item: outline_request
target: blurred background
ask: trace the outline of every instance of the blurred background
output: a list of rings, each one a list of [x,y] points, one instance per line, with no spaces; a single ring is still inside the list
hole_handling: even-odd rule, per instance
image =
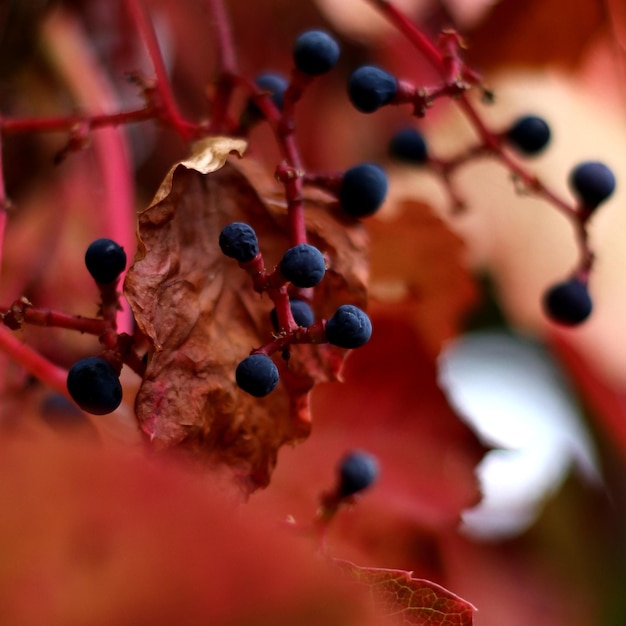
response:
[[[371,241],[370,308],[375,330],[371,344],[349,356],[342,383],[322,384],[313,393],[313,434],[304,444],[281,451],[272,485],[250,499],[250,511],[311,518],[320,493],[332,483],[334,462],[346,448],[365,447],[381,459],[381,480],[370,495],[334,523],[328,540],[335,553],[363,565],[402,568],[444,585],[478,607],[475,623],[484,626],[615,626],[626,623],[625,479],[626,445],[626,272],[625,232],[626,162],[625,77],[626,13],[620,3],[546,0],[397,0],[396,4],[434,41],[442,29],[457,28],[465,39],[464,57],[496,95],[490,106],[470,95],[488,127],[499,133],[524,114],[542,115],[553,131],[549,147],[525,165],[561,197],[572,201],[568,172],[582,160],[601,160],[614,169],[617,191],[590,221],[590,237],[596,260],[589,283],[595,311],[588,322],[572,330],[555,326],[541,312],[541,296],[548,286],[570,275],[579,255],[572,224],[551,205],[517,189],[504,165],[492,159],[475,159],[454,171],[448,188],[429,169],[398,164],[389,157],[388,141],[397,129],[412,125],[426,137],[431,155],[449,159],[477,143],[476,135],[453,101],[439,100],[422,119],[413,118],[409,106],[387,107],[369,116],[354,110],[346,94],[346,79],[359,64],[375,64],[418,86],[436,85],[439,79],[425,59],[366,0],[226,1],[240,73],[250,79],[267,70],[290,75],[292,40],[305,29],[322,27],[337,36],[343,52],[338,67],[313,83],[296,109],[296,137],[307,170],[340,171],[365,160],[382,164],[390,179],[390,193],[381,211],[365,223]],[[135,249],[135,211],[149,202],[169,168],[188,151],[174,131],[151,121],[94,131],[79,151],[56,158],[68,145],[68,132],[7,134],[1,143],[4,181],[11,204],[2,260],[1,306],[25,295],[34,304],[92,317],[97,311],[97,290],[81,267],[88,242],[102,236],[117,239],[132,256]],[[152,76],[152,67],[122,0],[4,2],[0,3],[0,108],[3,119],[56,117],[81,112],[113,112],[142,106],[141,93],[131,75]],[[146,0],[181,111],[192,120],[210,119],[213,82],[220,71],[209,1]],[[26,423],[52,422],[74,409],[55,405],[53,393],[0,353],[1,419],[8,432]],[[61,330],[23,328],[17,335],[63,368],[98,349],[97,339]],[[132,399],[140,378],[124,372],[125,402],[118,412],[85,427],[100,437],[136,443]],[[274,138],[263,123],[251,130],[248,156],[272,173],[280,157]],[[450,188],[467,206],[460,216],[452,212]]]

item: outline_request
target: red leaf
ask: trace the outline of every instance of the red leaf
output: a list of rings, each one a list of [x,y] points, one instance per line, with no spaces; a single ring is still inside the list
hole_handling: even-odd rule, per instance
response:
[[[406,626],[471,626],[473,622],[473,613],[476,609],[474,606],[441,586],[429,581],[412,577],[412,573],[404,570],[359,567],[347,561],[337,561],[338,565],[354,576],[356,580],[370,588],[375,608],[384,615],[397,617],[400,623]]]
[[[465,34],[471,45],[466,55],[470,62],[480,68],[500,67],[514,65],[535,65],[556,64],[571,68],[579,63],[588,46],[607,24],[603,3],[573,0],[567,4],[566,15],[563,3],[559,0],[532,0],[521,3],[505,0],[496,4],[485,21],[474,30]]]
[[[270,489],[254,498],[250,505],[263,507],[268,499],[288,496],[287,514],[293,514],[297,522],[305,522],[313,516],[316,496],[330,489],[334,483],[337,462],[347,450],[364,449],[377,457],[381,476],[352,511],[341,511],[331,525],[327,543],[333,554],[348,559],[415,570],[422,576],[441,579],[440,563],[433,557],[432,544],[438,533],[458,526],[461,510],[477,503],[480,497],[474,467],[485,452],[470,429],[460,421],[437,386],[434,361],[402,309],[374,306],[370,308],[373,327],[372,338],[368,344],[352,352],[346,362],[343,382],[320,385],[313,393],[314,430],[309,440],[294,453],[287,450],[282,453]]]
[[[217,245],[220,231],[230,222],[243,221],[255,228],[268,270],[278,262],[289,245],[284,194],[276,181],[250,164],[225,163],[230,151],[244,151],[244,141],[215,137],[200,144],[190,159],[176,165],[169,173],[151,204],[138,215],[139,252],[125,282],[125,293],[138,324],[153,348],[135,406],[140,426],[151,442],[160,447],[185,446],[209,463],[230,466],[248,491],[267,484],[280,446],[308,437],[310,426],[307,394],[317,381],[336,379],[345,351],[327,346],[297,346],[287,366],[278,358],[282,384],[267,398],[256,399],[236,388],[234,373],[237,365],[251,350],[272,340],[269,312],[273,304],[253,291],[250,277],[231,259],[224,256]],[[317,194],[306,199],[309,240],[327,256],[328,273],[316,291],[313,306],[318,317],[329,317],[339,305],[348,302],[363,305],[367,275],[365,233],[355,220],[341,222],[330,213],[328,197]]]
[[[393,206],[393,215],[389,218],[384,214],[368,223],[368,231],[371,236],[371,294],[378,299],[403,308],[406,318],[411,320],[423,341],[433,354],[438,354],[443,343],[457,334],[462,316],[475,300],[476,292],[474,281],[464,260],[465,248],[463,241],[438,217],[428,205],[414,200],[400,199]]]
[[[20,441],[5,435],[0,443],[0,612],[2,623],[17,626],[34,625],[149,626],[198,625],[226,626],[271,624],[275,626],[374,626],[361,594],[344,583],[340,574],[302,542],[282,530],[267,513],[250,516],[236,506],[226,487],[183,471],[177,464],[118,449],[40,439],[34,432]]]

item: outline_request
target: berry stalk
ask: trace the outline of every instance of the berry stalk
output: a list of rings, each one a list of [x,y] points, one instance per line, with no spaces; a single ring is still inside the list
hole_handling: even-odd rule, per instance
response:
[[[223,0],[206,0],[207,6],[213,20],[220,66],[219,75],[216,84],[216,91],[213,99],[211,113],[211,122],[209,126],[209,133],[218,133],[224,128],[227,118],[228,111],[236,83],[234,77],[238,74],[235,50],[229,22]]]
[[[0,350],[21,366],[32,375],[46,384],[59,393],[71,399],[66,387],[67,371],[57,366],[29,346],[21,342],[4,327],[0,327]]]
[[[69,314],[59,311],[33,307],[26,299],[22,298],[13,303],[10,307],[0,307],[0,316],[5,326],[15,330],[19,329],[23,323],[41,326],[67,329],[97,336],[103,335],[110,327],[110,322],[100,318],[90,318]]]
[[[154,69],[156,80],[155,88],[161,100],[167,120],[174,130],[186,141],[190,141],[194,136],[196,127],[184,119],[177,106],[171,87],[165,65],[154,29],[148,14],[140,0],[124,0],[125,5],[146,48]]]
[[[68,12],[54,12],[43,30],[43,39],[55,67],[63,77],[78,101],[89,109],[98,112],[116,108],[118,103],[114,91],[93,52],[89,40],[76,19]],[[128,249],[134,249],[135,242],[134,203],[135,192],[130,151],[123,131],[113,128],[105,128],[94,135],[93,144],[103,185],[102,206],[100,212],[103,231]],[[128,314],[123,315],[119,310],[117,322],[124,331],[130,331],[133,322]]]

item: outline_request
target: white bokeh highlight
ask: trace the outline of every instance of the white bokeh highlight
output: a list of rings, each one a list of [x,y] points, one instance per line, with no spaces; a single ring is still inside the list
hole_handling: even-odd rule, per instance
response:
[[[481,332],[466,335],[448,343],[441,354],[438,363],[440,385],[460,417],[473,428],[483,443],[494,448],[486,454],[476,470],[484,497],[479,505],[462,513],[462,531],[477,538],[497,540],[517,535],[525,531],[536,519],[546,498],[557,490],[573,465],[591,482],[599,484],[600,480],[592,442],[570,388],[547,352],[535,343],[517,335],[500,332]]]

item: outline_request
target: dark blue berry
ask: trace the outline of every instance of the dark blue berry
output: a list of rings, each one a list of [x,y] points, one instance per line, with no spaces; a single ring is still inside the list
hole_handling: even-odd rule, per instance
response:
[[[593,209],[612,195],[616,186],[616,180],[611,168],[600,162],[584,162],[576,167],[572,172],[570,178],[570,183],[574,191],[587,209]]]
[[[297,325],[305,328],[313,324],[315,320],[314,314],[310,306],[306,301],[297,299],[290,299],[290,306],[292,315]],[[279,324],[276,310],[275,308],[270,311],[270,318],[275,331],[279,331]]]
[[[338,468],[338,495],[343,498],[353,495],[371,486],[378,477],[379,469],[377,459],[371,455],[365,452],[357,450],[349,453],[341,459]]]
[[[549,318],[558,323],[571,326],[580,324],[588,318],[592,312],[593,306],[587,287],[581,280],[571,279],[557,284],[548,289],[544,295],[543,303],[544,309]]]
[[[328,342],[334,345],[345,348],[352,349],[360,347],[369,341],[372,333],[372,327],[370,319],[362,310],[355,306],[351,305],[342,305],[337,310],[333,316],[327,321],[325,331]]]
[[[374,164],[366,163],[353,167],[346,171],[342,179],[339,195],[340,204],[345,212],[354,217],[364,217],[369,216],[376,212],[383,202],[387,193],[388,187],[387,177],[383,169]]]
[[[339,60],[340,53],[340,49],[338,44],[334,38],[326,32],[321,30],[311,30],[303,33],[297,38],[294,44],[293,53],[294,62],[297,69],[306,74],[314,76],[324,74],[333,68]]]
[[[414,164],[424,164],[428,159],[428,153],[427,144],[422,134],[414,128],[410,127],[397,131],[391,139],[389,145],[389,153],[391,157],[404,162]]]
[[[242,263],[248,262],[255,258],[259,251],[258,242],[255,231],[247,224],[239,222],[235,222],[226,226],[221,232],[219,238],[219,245],[224,255],[234,259]]]
[[[325,273],[325,263],[324,258],[320,251],[314,246],[307,244],[300,244],[287,250],[284,255],[280,263],[280,270],[283,276],[294,285],[301,288],[313,287],[321,281]]]
[[[76,362],[69,370],[67,380],[67,388],[72,398],[80,408],[89,413],[100,415],[111,413],[120,405],[122,398],[122,389],[118,375],[112,365],[107,361],[98,357],[87,357]]]
[[[288,81],[282,76],[275,73],[270,72],[259,75],[255,80],[255,84],[263,91],[269,94],[275,106],[281,111],[283,107],[284,94],[288,86]]]
[[[390,103],[396,96],[398,89],[397,79],[393,76],[380,68],[376,66],[362,66],[353,72],[348,81],[348,91],[349,97],[353,105],[360,111],[364,113],[371,113],[383,106]]]
[[[535,155],[542,151],[549,143],[551,136],[550,127],[543,118],[536,116],[529,115],[520,118],[512,125],[506,133],[506,138],[510,144],[520,152],[529,155]]]
[[[279,374],[278,369],[270,357],[263,354],[254,354],[247,357],[238,364],[235,374],[237,385],[244,391],[256,397],[263,397],[269,394],[277,386],[279,379]]]
[[[114,282],[125,269],[127,260],[126,254],[123,248],[113,240],[105,238],[101,238],[96,240],[89,245],[85,254],[85,264],[90,274],[98,283],[107,284]]]

